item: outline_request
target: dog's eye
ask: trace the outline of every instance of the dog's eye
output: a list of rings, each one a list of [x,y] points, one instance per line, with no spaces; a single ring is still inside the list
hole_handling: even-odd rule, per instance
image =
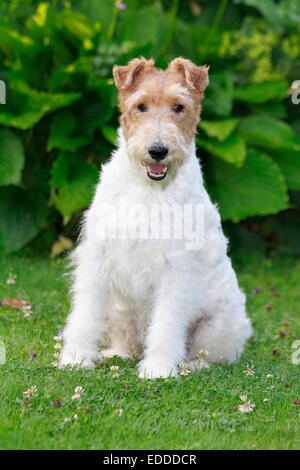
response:
[[[147,107],[143,102],[141,105],[140,103],[137,107],[137,109],[141,112],[145,112],[147,111]]]
[[[182,112],[183,112],[184,108],[184,106],[180,104],[175,104],[173,108],[173,111],[178,114]]]

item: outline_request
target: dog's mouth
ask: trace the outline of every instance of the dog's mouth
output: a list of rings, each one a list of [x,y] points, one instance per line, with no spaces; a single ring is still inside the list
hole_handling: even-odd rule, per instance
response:
[[[161,180],[165,178],[167,174],[168,170],[168,169],[167,165],[155,164],[149,164],[146,166],[147,170],[147,174],[150,179],[155,180]]]

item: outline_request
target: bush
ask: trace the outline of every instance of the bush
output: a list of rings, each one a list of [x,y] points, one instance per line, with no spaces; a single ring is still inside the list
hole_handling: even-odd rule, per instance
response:
[[[128,1],[124,4],[111,1],[87,0],[39,3],[29,0],[3,0],[0,9],[0,79],[6,83],[6,104],[0,104],[0,249],[6,252],[18,250],[39,234],[46,243],[52,243],[58,233],[73,234],[79,212],[89,205],[100,165],[108,158],[115,143],[118,120],[117,97],[111,74],[113,63],[124,64],[135,56],[154,57],[157,65],[165,67],[168,61],[179,55],[185,56],[199,64],[210,63],[210,82],[204,103],[197,141],[207,188],[214,201],[218,202],[223,219],[237,222],[251,216],[275,214],[291,207],[290,190],[294,190],[293,206],[297,205],[300,183],[300,119],[297,107],[291,103],[291,83],[300,77],[300,2],[293,0],[277,2],[270,0],[229,0],[183,1]]]

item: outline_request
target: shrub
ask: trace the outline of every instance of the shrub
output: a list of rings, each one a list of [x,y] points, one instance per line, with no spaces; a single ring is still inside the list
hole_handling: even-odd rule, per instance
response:
[[[155,58],[158,66],[164,66],[177,55],[185,56],[198,63],[210,63],[211,80],[204,103],[197,141],[207,188],[214,201],[218,202],[223,219],[237,222],[250,216],[273,214],[291,207],[289,190],[300,191],[300,121],[296,106],[291,103],[291,84],[300,75],[300,3],[292,0],[277,2],[270,0],[216,1],[137,1],[129,1],[125,4],[112,1],[87,0],[39,3],[29,0],[3,0],[0,9],[0,78],[6,85],[6,104],[0,104],[0,250],[7,252],[19,249],[41,233],[49,244],[59,232],[72,233],[77,216],[90,202],[100,166],[108,157],[115,143],[118,121],[117,98],[111,72],[114,63],[125,64],[131,58],[142,55]]]

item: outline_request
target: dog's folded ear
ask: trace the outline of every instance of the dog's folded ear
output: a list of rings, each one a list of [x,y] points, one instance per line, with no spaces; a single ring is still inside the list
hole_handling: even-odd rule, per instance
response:
[[[153,70],[154,66],[154,62],[152,59],[148,60],[142,57],[141,58],[137,58],[130,61],[127,66],[119,66],[115,65],[113,68],[113,75],[116,86],[118,90],[124,90],[130,87],[141,72],[149,71]]]
[[[189,60],[180,57],[175,59],[169,64],[168,69],[171,72],[178,74],[184,78],[185,82],[189,89],[193,92],[199,93],[201,99],[203,97],[203,93],[205,89],[209,82],[208,75],[209,66],[197,66]]]

